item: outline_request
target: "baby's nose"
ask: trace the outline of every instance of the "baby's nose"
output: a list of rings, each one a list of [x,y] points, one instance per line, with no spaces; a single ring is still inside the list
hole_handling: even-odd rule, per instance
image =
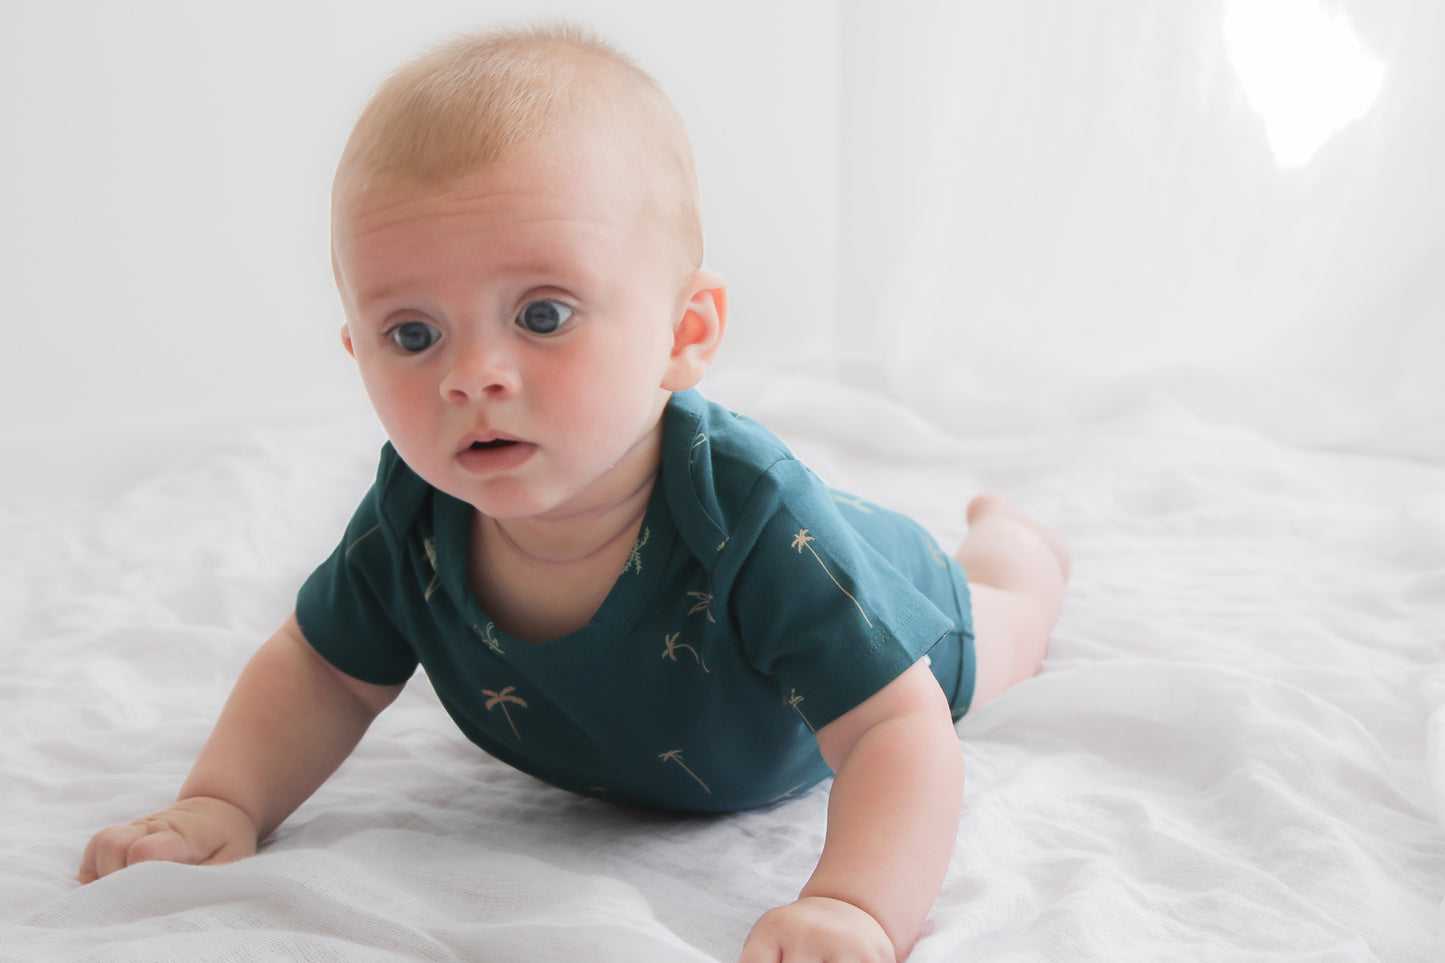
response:
[[[476,401],[485,397],[509,394],[517,387],[517,368],[504,339],[484,338],[471,338],[465,343],[458,345],[451,359],[451,364],[440,385],[442,396],[449,401],[458,402]]]

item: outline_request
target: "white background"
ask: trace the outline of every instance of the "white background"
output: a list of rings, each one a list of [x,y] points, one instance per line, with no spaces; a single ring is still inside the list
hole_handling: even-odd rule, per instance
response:
[[[385,72],[451,31],[523,19],[574,17],[633,54],[672,94],[695,136],[711,265],[731,281],[733,322],[719,366],[836,377],[904,400],[954,429],[1005,431],[1033,406],[1067,410],[1074,385],[1169,391],[1311,444],[1347,444],[1445,458],[1445,430],[1420,435],[1420,422],[1441,423],[1445,361],[1445,10],[1426,0],[1257,0],[1247,6],[1275,13],[1263,56],[1328,106],[1344,97],[1322,86],[1344,68],[1300,59],[1319,12],[1341,18],[1383,75],[1364,115],[1325,140],[1306,162],[1282,163],[1226,41],[1224,0],[988,3],[745,2],[414,2],[275,0],[226,5],[169,0],[118,3],[9,0],[0,28],[0,276],[7,333],[0,359],[0,442],[9,490],[25,493],[105,490],[154,463],[255,425],[330,417],[367,405],[337,335],[341,320],[328,268],[327,206],[331,171],[354,116]]]
[[[827,793],[718,821],[665,818],[561,798],[450,734],[428,685],[411,685],[346,765],[256,859],[213,872],[153,863],[78,889],[71,878],[88,833],[163,805],[186,771],[243,662],[293,605],[296,587],[335,541],[374,472],[377,430],[338,338],[325,225],[331,169],[352,119],[384,72],[453,29],[524,16],[577,15],[632,51],[673,94],[697,139],[711,264],[732,279],[733,325],[709,391],[775,428],[828,482],[908,513],[956,545],[973,491],[1005,491],[1067,533],[1077,564],[1044,674],[962,720],[970,800],[930,936],[913,960],[1172,958],[1437,960],[1445,894],[1445,277],[1445,5],[1436,0],[1000,0],[960,2],[580,2],[0,0],[0,288],[6,326],[0,368],[0,811],[20,820],[0,845],[0,956],[29,959],[413,958],[732,960],[755,918],[796,894],[822,846]]]

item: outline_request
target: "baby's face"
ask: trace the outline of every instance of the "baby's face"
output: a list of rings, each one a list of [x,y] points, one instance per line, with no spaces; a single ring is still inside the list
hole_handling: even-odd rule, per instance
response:
[[[344,335],[376,411],[402,459],[429,483],[497,519],[563,517],[600,508],[634,491],[656,470],[675,324],[688,273],[667,250],[668,233],[641,216],[642,176],[601,145],[581,162],[535,148],[441,188],[393,178],[340,196],[333,230],[338,281],[348,320]]]

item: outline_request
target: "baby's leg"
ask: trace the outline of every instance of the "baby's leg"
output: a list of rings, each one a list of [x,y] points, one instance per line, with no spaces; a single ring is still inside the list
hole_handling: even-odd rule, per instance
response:
[[[972,599],[977,659],[976,686],[971,708],[987,703],[1014,685],[1038,673],[1060,611],[1064,589],[1070,570],[1070,553],[1061,535],[1000,495],[980,495],[968,506],[969,533],[955,556],[966,570]]]

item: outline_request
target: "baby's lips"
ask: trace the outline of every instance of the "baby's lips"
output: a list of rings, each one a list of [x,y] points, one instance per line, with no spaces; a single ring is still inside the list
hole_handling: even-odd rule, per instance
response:
[[[490,432],[477,432],[471,433],[464,437],[458,449],[458,453],[471,449],[490,449],[518,443],[520,439],[505,433],[492,431]]]

